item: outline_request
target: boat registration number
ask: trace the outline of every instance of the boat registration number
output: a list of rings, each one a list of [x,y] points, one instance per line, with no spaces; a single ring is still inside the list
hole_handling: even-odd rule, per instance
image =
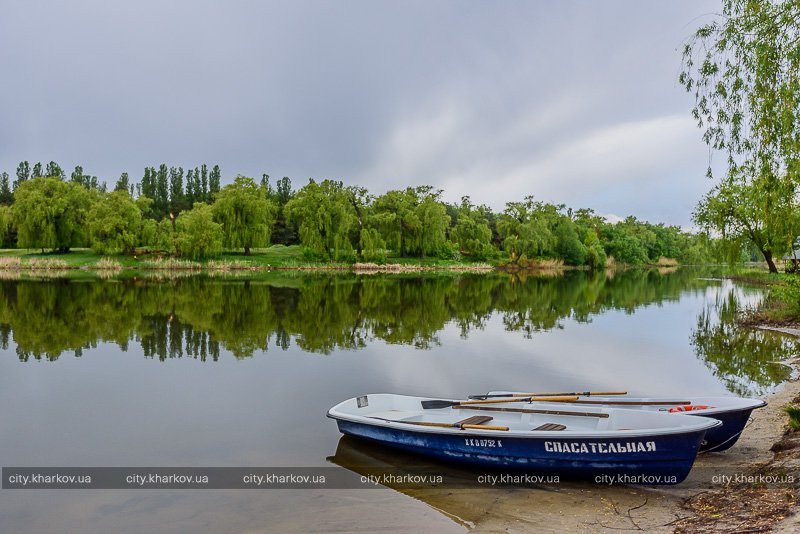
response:
[[[465,438],[465,444],[468,446],[480,447],[499,448],[503,448],[502,440],[489,439],[469,438]]]

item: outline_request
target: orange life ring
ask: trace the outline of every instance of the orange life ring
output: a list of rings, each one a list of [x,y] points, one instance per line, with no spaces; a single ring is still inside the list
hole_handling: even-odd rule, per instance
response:
[[[714,408],[714,406],[700,405],[687,405],[683,406],[678,406],[668,409],[669,413],[688,412],[698,410],[702,410]]]

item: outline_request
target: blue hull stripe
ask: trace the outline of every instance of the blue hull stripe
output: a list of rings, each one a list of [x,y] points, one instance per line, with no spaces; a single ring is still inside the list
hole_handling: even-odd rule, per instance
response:
[[[602,475],[657,476],[665,479],[660,483],[679,483],[688,475],[699,449],[706,430],[682,432],[666,435],[614,439],[605,437],[591,438],[522,438],[518,437],[498,438],[494,436],[485,438],[471,434],[416,432],[337,419],[339,430],[344,434],[364,438],[401,449],[441,460],[453,461],[473,466],[516,469],[545,474],[556,474],[565,478],[592,478]]]

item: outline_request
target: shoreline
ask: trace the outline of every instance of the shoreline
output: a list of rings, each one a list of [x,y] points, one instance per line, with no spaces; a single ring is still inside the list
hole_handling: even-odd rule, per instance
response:
[[[772,393],[766,396],[767,406],[754,411],[749,424],[736,445],[723,453],[700,453],[687,480],[675,486],[648,486],[604,485],[572,482],[544,486],[455,489],[444,491],[432,489],[411,492],[410,496],[424,502],[463,528],[476,532],[576,532],[584,533],[634,531],[663,533],[800,531],[797,490],[800,478],[796,471],[800,465],[800,433],[787,434],[787,416],[782,407],[800,400],[800,381],[797,377],[800,358],[787,362],[796,371]],[[780,483],[758,483],[771,477],[782,477],[793,473],[794,480],[790,483],[782,478]],[[713,480],[723,474],[732,478],[727,482]],[[790,332],[800,338],[800,329]]]
[[[28,249],[0,249],[0,274],[30,274],[78,271],[105,275],[118,273],[153,272],[222,273],[233,272],[237,273],[278,271],[337,272],[347,271],[357,274],[435,272],[479,272],[524,273],[555,275],[570,271],[590,271],[590,267],[565,265],[560,259],[532,259],[520,265],[502,258],[489,261],[474,261],[462,259],[418,258],[389,258],[382,263],[360,261],[352,262],[319,261],[305,258],[299,246],[293,245],[254,250],[250,256],[235,252],[227,252],[214,259],[192,260],[171,256],[162,252],[144,251],[131,255],[102,255],[88,249],[74,249],[65,254],[45,253]],[[663,274],[674,272],[680,265],[673,260],[668,262],[652,263],[632,266],[620,263],[615,263],[606,267],[609,272],[631,268],[656,269]]]

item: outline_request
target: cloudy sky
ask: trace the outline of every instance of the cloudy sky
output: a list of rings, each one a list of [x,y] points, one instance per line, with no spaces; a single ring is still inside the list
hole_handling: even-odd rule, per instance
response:
[[[69,170],[78,164],[112,184],[123,170],[138,180],[145,165],[190,166],[219,163],[227,180],[238,174],[288,176],[300,187],[309,177],[338,179],[368,187],[374,194],[408,185],[431,184],[445,190],[445,200],[455,201],[465,194],[496,209],[530,194],[540,199],[612,214],[689,226],[695,201],[711,186],[704,176],[709,154],[689,114],[692,100],[677,83],[681,45],[697,26],[719,9],[719,1],[430,1],[251,1],[147,0],[135,2],[4,0],[0,12],[0,168],[13,175],[19,161],[56,161]]]

